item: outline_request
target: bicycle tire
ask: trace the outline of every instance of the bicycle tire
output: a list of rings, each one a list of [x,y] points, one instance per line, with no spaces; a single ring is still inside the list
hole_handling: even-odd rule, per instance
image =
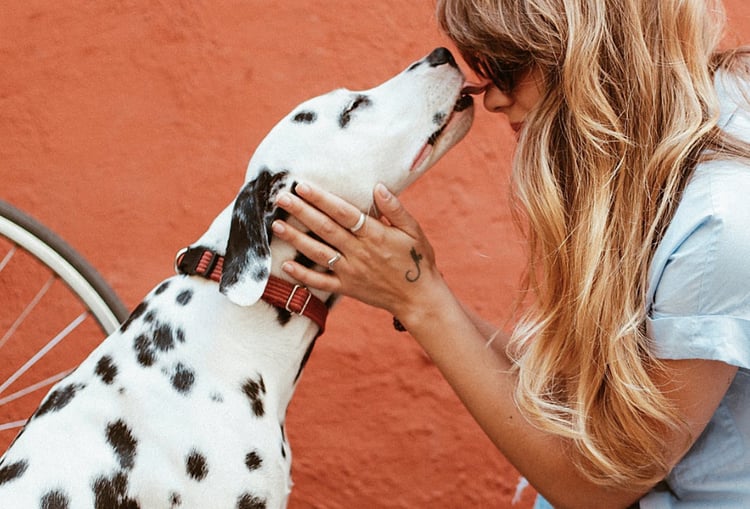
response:
[[[126,319],[129,312],[117,295],[100,274],[74,249],[60,237],[33,217],[0,199],[0,235],[4,236],[30,253],[56,274],[84,303],[105,332],[109,334],[118,328],[120,323]]]

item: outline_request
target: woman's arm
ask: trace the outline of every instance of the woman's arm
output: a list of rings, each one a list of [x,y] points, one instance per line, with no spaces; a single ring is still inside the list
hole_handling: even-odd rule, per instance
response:
[[[283,269],[306,285],[346,295],[386,310],[397,316],[430,357],[475,419],[500,451],[546,498],[558,507],[626,507],[643,495],[643,490],[632,491],[603,488],[584,479],[572,464],[569,444],[559,437],[544,433],[533,426],[521,415],[514,402],[515,377],[503,349],[508,337],[501,335],[495,348],[489,347],[487,339],[495,329],[468,313],[454,295],[436,268],[433,250],[418,225],[391,194],[379,186],[375,192],[376,203],[386,222],[368,218],[365,228],[353,234],[340,225],[354,225],[359,214],[350,204],[320,190],[298,185],[297,191],[303,199],[289,195],[280,198],[279,204],[343,254],[342,259],[335,264],[335,273],[323,274],[312,271],[292,262],[285,262]],[[669,396],[687,416],[691,434],[664,438],[673,451],[675,464],[706,425],[736,372],[736,368],[711,361],[678,361],[667,363],[669,377],[664,382]],[[294,246],[310,258],[323,265],[334,255],[332,248],[316,241],[283,222],[274,224],[274,233]]]

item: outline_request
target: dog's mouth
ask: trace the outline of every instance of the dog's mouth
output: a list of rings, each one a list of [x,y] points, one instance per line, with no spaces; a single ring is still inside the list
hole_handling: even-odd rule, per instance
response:
[[[447,117],[439,128],[431,134],[424,146],[420,150],[414,160],[410,168],[410,173],[421,167],[430,157],[439,141],[448,128],[453,124],[455,119],[460,116],[458,114],[472,107],[474,102],[471,95],[462,90],[451,112]],[[449,144],[451,145],[457,142],[466,133],[464,132]]]

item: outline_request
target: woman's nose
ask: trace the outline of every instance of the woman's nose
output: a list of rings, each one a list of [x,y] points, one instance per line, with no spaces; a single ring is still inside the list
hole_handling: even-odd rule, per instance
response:
[[[512,105],[513,101],[510,95],[499,90],[490,79],[485,78],[481,78],[477,81],[466,81],[462,90],[463,94],[479,95],[484,93],[483,103],[486,110],[492,113],[502,112],[502,109]]]
[[[483,102],[485,109],[491,113],[498,113],[511,106],[514,101],[511,94],[501,91],[496,85],[491,84],[486,89],[484,95]]]

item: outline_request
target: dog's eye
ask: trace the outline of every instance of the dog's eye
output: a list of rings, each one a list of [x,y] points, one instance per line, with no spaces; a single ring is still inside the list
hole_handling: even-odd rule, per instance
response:
[[[364,95],[358,95],[350,102],[341,114],[339,120],[340,127],[344,128],[350,122],[351,118],[351,114],[357,109],[364,106],[369,106],[371,103],[370,99]]]

